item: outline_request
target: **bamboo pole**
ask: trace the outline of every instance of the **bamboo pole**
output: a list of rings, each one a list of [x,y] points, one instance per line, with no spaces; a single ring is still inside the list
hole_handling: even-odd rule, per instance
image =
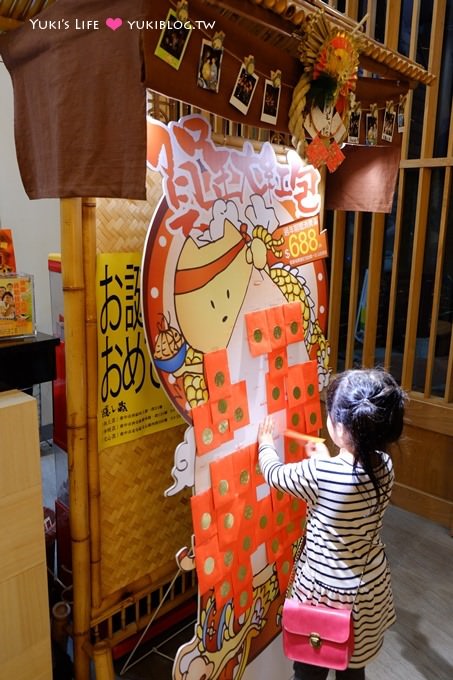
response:
[[[88,454],[87,452],[88,468],[89,508],[90,528],[91,584],[91,604],[93,608],[99,607],[101,602],[101,582],[100,495],[99,464],[97,439],[97,328],[96,291],[96,198],[84,198],[82,202],[82,229],[84,249],[84,276],[86,296],[86,319],[85,323],[86,331],[87,391]]]
[[[353,248],[351,262],[350,290],[349,297],[347,335],[345,362],[345,369],[349,369],[353,367],[355,337],[355,321],[357,313],[357,307],[359,288],[360,257],[362,234],[363,213],[355,213],[354,225]]]
[[[339,335],[341,308],[344,253],[346,214],[344,211],[336,211],[334,217],[334,228],[332,242],[330,288],[328,318],[328,339],[331,350],[329,362],[333,372],[337,372],[338,361]]]
[[[60,202],[61,220],[61,244],[63,293],[64,299],[67,410],[69,498],[74,600],[73,607],[74,680],[86,680],[89,676],[89,658],[83,646],[89,636],[90,610],[90,567],[87,462],[86,382],[85,341],[85,293],[83,271],[83,249],[81,219],[81,199],[65,198]]]
[[[366,317],[365,330],[362,359],[362,366],[371,367],[375,364],[375,354],[378,314],[379,308],[379,294],[381,279],[382,258],[385,224],[385,215],[382,213],[375,213],[372,217],[372,221],[368,268],[368,281],[366,301]]]
[[[115,680],[115,676],[112,659],[111,649],[107,642],[97,642],[92,649],[96,676],[96,680]]]

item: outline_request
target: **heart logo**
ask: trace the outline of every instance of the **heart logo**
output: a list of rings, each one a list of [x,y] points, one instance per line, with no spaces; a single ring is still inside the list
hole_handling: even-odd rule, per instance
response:
[[[108,17],[105,22],[108,28],[109,28],[114,31],[115,31],[122,26],[123,21],[122,19],[118,17],[114,18]]]

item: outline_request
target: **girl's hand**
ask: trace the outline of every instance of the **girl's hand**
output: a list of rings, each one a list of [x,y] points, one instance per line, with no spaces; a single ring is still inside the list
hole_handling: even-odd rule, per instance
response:
[[[268,444],[273,445],[273,435],[274,425],[273,420],[271,416],[266,416],[265,420],[259,425],[258,434],[258,441],[259,445],[264,444]]]

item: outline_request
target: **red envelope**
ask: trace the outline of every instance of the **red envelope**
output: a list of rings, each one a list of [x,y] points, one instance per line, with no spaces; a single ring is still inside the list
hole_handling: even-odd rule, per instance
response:
[[[319,398],[313,400],[306,403],[304,407],[305,423],[305,428],[307,433],[317,432],[322,426],[322,420],[321,407]]]
[[[266,384],[267,406],[268,413],[273,413],[285,408],[286,403],[285,386],[285,381],[284,377],[278,378],[275,377],[268,372],[266,375]]]
[[[193,526],[196,544],[200,545],[209,541],[217,532],[216,518],[211,488],[200,494],[195,495],[190,498]]]
[[[281,532],[285,528],[289,521],[289,502],[286,507],[282,507],[276,511],[275,510],[273,516],[274,524],[274,533],[277,534]]]
[[[210,472],[213,503],[215,508],[220,508],[230,503],[237,496],[237,492],[235,484],[235,480],[232,454],[224,457],[216,459],[210,463]]]
[[[288,368],[288,372],[286,378],[286,384],[288,407],[292,409],[301,405],[306,400],[303,390],[303,380],[301,366],[299,363]]]
[[[249,417],[248,400],[246,384],[246,381],[242,381],[232,385],[231,408],[231,413],[229,421],[231,430],[234,431],[249,424],[250,420]]]
[[[286,331],[284,315],[282,306],[266,308],[267,327],[268,326],[270,342],[272,350],[273,350],[287,346],[286,335]]]
[[[287,356],[286,347],[282,347],[275,350],[268,354],[268,359],[269,373],[271,377],[277,379],[287,374],[288,366],[288,361]]]
[[[283,509],[287,508],[290,502],[290,495],[275,488],[270,488],[271,496],[272,506],[274,514]]]
[[[304,340],[304,329],[303,320],[302,305],[300,301],[294,301],[283,305],[283,310],[286,328],[286,339],[288,344]]]
[[[290,521],[295,520],[301,518],[305,518],[306,514],[306,502],[296,497],[292,497],[290,503],[289,509],[289,513]]]
[[[212,422],[216,424],[225,419],[229,419],[232,411],[231,404],[231,397],[224,397],[216,401],[209,401],[211,408],[211,416]]]
[[[216,401],[222,398],[230,396],[231,392],[231,382],[229,370],[228,357],[226,348],[204,354],[203,358],[205,378],[209,394],[210,401]]]
[[[252,356],[258,356],[264,354],[268,354],[272,349],[267,322],[267,319],[265,310],[260,310],[262,311],[251,312],[245,315],[247,334],[250,352]]]
[[[217,536],[214,536],[210,541],[199,546],[195,545],[195,562],[199,591],[200,595],[214,588],[217,583],[221,580],[224,572],[222,559],[218,544]]]
[[[287,428],[303,433],[305,433],[305,413],[303,407],[297,407],[292,409],[287,408],[286,413],[286,420]]]
[[[266,482],[260,468],[258,456],[258,444],[256,443],[251,445],[249,449],[250,453],[250,465],[252,485],[254,489],[255,488]]]
[[[253,605],[253,587],[252,582],[250,582],[241,587],[239,583],[233,584],[237,588],[234,592],[234,614],[236,620],[246,611]]]
[[[254,552],[257,546],[256,526],[258,521],[258,502],[256,499],[256,493],[254,489],[253,491],[248,497],[244,497],[244,504],[242,507],[242,519],[237,544],[239,551],[248,555]]]
[[[244,556],[241,560],[241,555],[237,555],[232,572],[232,576],[234,592],[237,593],[244,589],[251,586],[253,575],[250,560],[248,556]]]
[[[313,360],[305,362],[301,365],[303,390],[305,395],[305,400],[310,400],[319,396],[319,386],[317,362]]]

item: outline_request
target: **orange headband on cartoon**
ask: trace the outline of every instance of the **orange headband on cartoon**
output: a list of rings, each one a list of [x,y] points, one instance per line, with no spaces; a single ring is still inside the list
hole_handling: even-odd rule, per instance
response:
[[[218,274],[225,270],[236,257],[245,245],[245,240],[242,239],[225,253],[212,262],[193,268],[177,270],[175,276],[174,295],[183,294],[197,290],[201,288],[214,278]]]

